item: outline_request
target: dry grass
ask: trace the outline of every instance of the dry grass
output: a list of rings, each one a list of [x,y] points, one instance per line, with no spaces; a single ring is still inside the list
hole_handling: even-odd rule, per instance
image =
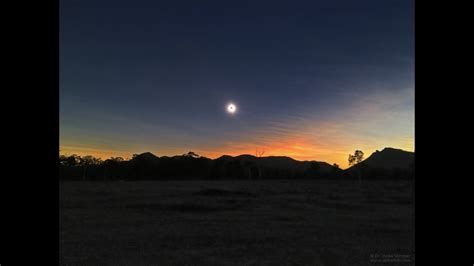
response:
[[[348,181],[267,181],[209,181],[84,183],[80,182],[68,182],[60,184],[60,253],[61,265],[313,265],[379,265],[370,261],[370,254],[407,254],[411,256],[411,263],[385,263],[381,265],[414,265],[414,239],[413,182],[372,181],[366,183],[359,189],[356,183]]]

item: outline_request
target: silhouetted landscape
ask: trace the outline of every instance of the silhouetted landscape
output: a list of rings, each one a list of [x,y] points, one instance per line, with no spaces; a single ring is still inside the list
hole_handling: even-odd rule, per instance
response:
[[[69,156],[61,156],[60,209],[60,265],[301,265],[375,265],[379,262],[389,262],[393,265],[414,265],[414,190],[413,181],[414,153],[391,148],[376,152],[364,160],[345,170],[323,162],[297,161],[287,157],[224,156],[213,160],[192,153],[171,157],[157,157],[150,153],[137,154],[130,160],[113,159],[102,161],[87,157]]]
[[[198,179],[213,180],[233,179],[240,180],[277,179],[354,179],[360,174],[364,179],[373,180],[388,179],[409,180],[413,179],[414,171],[414,153],[392,148],[386,148],[381,151],[377,151],[365,160],[347,169],[343,170],[336,165],[332,165],[325,162],[311,161],[298,161],[288,157],[275,156],[265,157],[258,157],[251,155],[242,155],[234,157],[225,155],[213,160],[208,158],[202,157],[192,152],[183,155],[170,157],[158,157],[149,152],[136,155],[130,160],[115,157],[103,161],[92,156],[86,156],[82,157],[74,155],[60,157],[60,180],[85,180],[90,181],[121,180],[126,181],[149,180],[194,180]]]

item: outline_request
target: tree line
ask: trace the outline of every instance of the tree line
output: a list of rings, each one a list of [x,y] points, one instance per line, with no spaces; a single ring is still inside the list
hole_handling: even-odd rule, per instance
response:
[[[129,160],[119,157],[114,157],[104,160],[93,156],[65,155],[59,155],[59,180],[96,181],[116,181],[120,180],[127,181],[150,180],[198,180],[205,179],[209,180],[232,179],[354,179],[358,178],[373,179],[410,178],[414,176],[408,171],[400,169],[371,169],[366,167],[356,173],[349,172],[342,170],[335,164],[323,170],[320,162],[301,162],[295,161],[294,165],[283,167],[276,165],[261,164],[260,158],[242,159],[235,157],[212,159],[200,156],[193,151],[179,156],[167,157],[156,157],[150,153],[136,154]]]

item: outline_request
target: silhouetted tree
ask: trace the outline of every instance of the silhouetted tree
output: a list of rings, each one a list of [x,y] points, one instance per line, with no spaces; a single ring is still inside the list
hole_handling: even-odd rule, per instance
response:
[[[355,165],[359,163],[363,160],[364,154],[361,150],[356,150],[353,155],[351,154],[349,154],[349,156],[348,161],[350,166]]]
[[[351,166],[355,165],[359,163],[363,160],[364,154],[361,150],[356,150],[353,155],[351,154],[349,154],[348,161],[350,166]],[[358,174],[359,186],[361,182],[361,173],[362,167],[361,169],[359,169]]]
[[[105,180],[109,179],[110,180],[119,178],[119,176],[123,176],[125,173],[125,169],[122,169],[122,172],[120,168],[125,168],[121,165],[123,165],[124,159],[121,157],[112,157],[102,162],[104,179]]]
[[[79,179],[81,174],[80,172],[81,170],[79,165],[80,161],[80,156],[79,156],[75,154],[68,156],[64,155],[60,155],[59,158],[59,171],[60,177],[59,175],[60,180],[69,179],[73,180],[75,179]]]
[[[66,166],[71,167],[73,167],[79,165],[81,158],[80,160],[80,156],[73,154],[72,156],[66,157],[64,162]]]
[[[123,162],[124,161],[123,157],[112,157],[109,159],[108,160],[116,162]]]
[[[102,163],[102,161],[100,158],[96,158],[90,155],[86,155],[88,156],[79,157],[79,164],[82,166],[83,170],[83,180],[85,180],[87,175],[87,171],[93,166],[96,166]]]
[[[68,157],[64,155],[60,155],[59,160],[59,164],[62,165],[66,165],[67,161],[67,159]]]

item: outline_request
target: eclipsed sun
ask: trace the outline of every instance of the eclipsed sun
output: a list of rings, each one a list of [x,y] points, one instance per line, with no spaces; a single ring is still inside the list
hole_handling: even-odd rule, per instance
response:
[[[236,112],[237,108],[235,104],[231,103],[227,105],[227,111],[228,113],[233,114]]]

